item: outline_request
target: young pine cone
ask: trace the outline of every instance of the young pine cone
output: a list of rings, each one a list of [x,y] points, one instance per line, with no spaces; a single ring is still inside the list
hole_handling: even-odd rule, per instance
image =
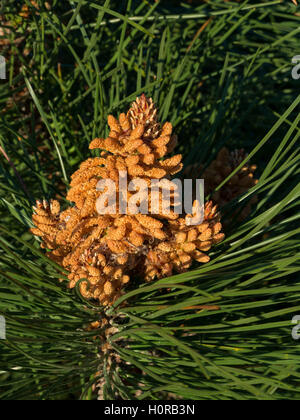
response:
[[[153,140],[159,136],[160,130],[160,125],[158,121],[158,111],[151,97],[149,100],[144,94],[137,98],[128,112],[127,115],[130,121],[132,129],[135,129],[138,125],[143,124],[145,127],[144,134],[144,138],[153,139]]]
[[[72,176],[71,187],[66,198],[75,204],[57,215],[58,202],[53,202],[43,213],[32,216],[36,228],[31,231],[42,238],[44,247],[49,249],[48,256],[69,271],[69,287],[73,289],[79,281],[80,291],[84,297],[96,299],[104,306],[113,304],[122,293],[131,276],[138,276],[146,280],[151,280],[187,270],[193,261],[208,262],[209,258],[204,252],[223,239],[222,228],[216,208],[211,202],[206,204],[203,222],[196,226],[190,225],[190,215],[176,213],[175,208],[177,195],[171,177],[182,169],[181,154],[166,158],[176,143],[176,136],[172,135],[172,125],[166,122],[161,128],[157,121],[152,100],[142,96],[132,106],[127,114],[121,114],[118,120],[112,116],[108,117],[110,132],[106,139],[94,139],[90,145],[91,149],[101,148],[102,152],[100,157],[87,159]],[[170,198],[171,208],[168,213],[164,212],[165,199],[159,194],[159,199],[151,200],[151,189],[139,190],[137,204],[146,203],[146,214],[131,211],[131,202],[135,195],[130,190],[131,182],[142,181],[148,188],[153,180],[160,181],[171,190]],[[110,203],[112,189],[108,187],[104,189],[99,188],[99,180],[111,180],[116,186],[116,192],[121,194],[125,202],[126,212],[122,211],[122,204],[118,201],[114,208]],[[105,204],[105,212],[99,212],[99,201]],[[126,193],[119,187],[124,180]],[[152,205],[156,206],[157,211],[152,211]]]

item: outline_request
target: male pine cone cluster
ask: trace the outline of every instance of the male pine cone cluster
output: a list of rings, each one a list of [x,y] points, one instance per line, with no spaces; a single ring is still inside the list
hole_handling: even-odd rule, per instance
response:
[[[203,165],[196,164],[188,166],[184,172],[184,178],[193,178],[191,179],[203,178],[204,180],[205,195],[211,195],[211,200],[221,208],[230,202],[235,198],[243,194],[258,183],[258,179],[255,179],[254,173],[258,167],[254,164],[245,164],[219,191],[214,191],[241,163],[245,159],[247,155],[243,149],[236,149],[230,152],[225,146],[219,152],[215,160],[214,159],[204,171]],[[244,220],[250,214],[252,206],[257,202],[257,196],[254,195],[247,203],[237,215],[238,220]]]
[[[79,285],[81,293],[84,297],[97,299],[104,306],[113,304],[133,275],[149,281],[171,275],[174,272],[185,272],[191,267],[193,260],[204,263],[209,262],[209,257],[205,253],[215,244],[223,240],[224,236],[216,206],[211,202],[205,203],[204,222],[195,226],[189,224],[191,215],[180,215],[172,210],[167,214],[163,213],[164,203],[160,196],[157,214],[121,214],[117,211],[111,214],[100,215],[97,211],[97,200],[108,191],[98,191],[97,186],[100,179],[111,179],[118,187],[120,173],[127,173],[127,183],[138,178],[144,180],[149,186],[152,179],[163,180],[172,186],[171,176],[182,170],[181,155],[165,158],[176,147],[177,139],[172,133],[172,124],[166,123],[162,126],[158,123],[157,112],[152,100],[143,95],[133,103],[127,114],[122,113],[118,120],[112,116],[108,117],[110,132],[106,139],[94,139],[90,145],[90,149],[102,149],[101,156],[86,160],[72,176],[71,187],[66,198],[75,204],[62,212],[58,202],[38,202],[34,209],[33,222],[36,227],[30,231],[42,239],[42,247],[48,250],[48,256],[67,270],[70,288],[74,288],[78,281],[82,280]],[[175,188],[172,195],[172,204],[176,203]]]

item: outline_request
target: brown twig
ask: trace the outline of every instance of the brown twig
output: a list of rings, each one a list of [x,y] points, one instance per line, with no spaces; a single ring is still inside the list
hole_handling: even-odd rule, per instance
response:
[[[213,17],[210,17],[199,29],[195,35],[193,39],[189,45],[187,49],[187,52],[189,52],[192,47],[194,43],[200,35],[211,22],[213,19]]]

